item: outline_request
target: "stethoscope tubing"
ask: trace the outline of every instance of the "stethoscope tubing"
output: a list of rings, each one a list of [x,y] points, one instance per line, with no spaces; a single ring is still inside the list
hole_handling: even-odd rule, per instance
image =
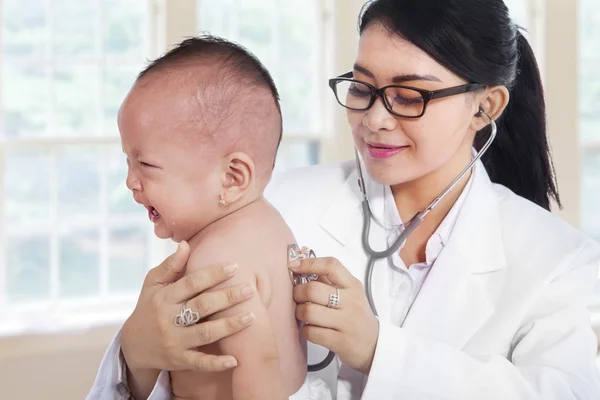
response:
[[[358,177],[358,185],[362,194],[362,200],[363,226],[361,240],[363,249],[368,257],[367,266],[364,283],[366,296],[373,313],[377,318],[378,314],[374,301],[372,291],[372,277],[375,261],[386,258],[397,252],[404,244],[412,232],[420,226],[426,215],[436,207],[441,201],[458,183],[471,169],[476,162],[481,158],[491,145],[495,138],[497,133],[497,125],[481,108],[479,113],[487,118],[492,128],[490,136],[486,142],[471,161],[443,191],[423,210],[418,212],[408,223],[398,237],[390,247],[382,251],[376,251],[370,245],[369,240],[370,228],[372,216],[365,185],[360,160],[358,154],[355,148],[355,155]],[[318,364],[308,365],[308,371],[313,372],[321,370],[327,367],[335,359],[335,353],[330,350],[325,359]]]

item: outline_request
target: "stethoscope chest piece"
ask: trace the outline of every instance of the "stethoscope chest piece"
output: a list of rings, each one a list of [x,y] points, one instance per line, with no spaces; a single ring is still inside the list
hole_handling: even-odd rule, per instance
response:
[[[306,247],[300,248],[297,244],[293,244],[288,246],[288,262],[304,259],[316,257],[314,251]],[[315,281],[318,279],[318,275],[316,274],[305,275],[296,273],[290,270],[290,276],[294,287],[295,286],[307,283],[311,281]]]
[[[297,244],[288,245],[288,261],[292,261],[316,257],[314,251],[306,247],[300,248]],[[310,274],[308,275],[295,273],[290,271],[291,280],[294,286],[305,284],[318,279],[318,274]],[[335,357],[335,353],[330,350],[327,356],[321,363],[306,366],[309,372],[313,372],[321,370],[327,367],[332,362]]]

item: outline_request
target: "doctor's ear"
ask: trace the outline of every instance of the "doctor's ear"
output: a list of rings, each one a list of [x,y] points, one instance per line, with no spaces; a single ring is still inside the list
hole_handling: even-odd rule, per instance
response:
[[[236,152],[225,157],[222,161],[223,162],[220,183],[220,194],[219,201],[221,205],[225,205],[234,203],[244,196],[254,185],[255,177],[255,167],[253,161],[246,153],[240,152]]]
[[[489,124],[489,121],[481,114],[484,113],[495,121],[499,119],[508,104],[510,96],[508,89],[504,86],[492,86],[485,89],[485,91],[478,95],[476,104],[477,106],[477,110],[474,114],[471,124],[471,129],[476,132],[479,131]]]

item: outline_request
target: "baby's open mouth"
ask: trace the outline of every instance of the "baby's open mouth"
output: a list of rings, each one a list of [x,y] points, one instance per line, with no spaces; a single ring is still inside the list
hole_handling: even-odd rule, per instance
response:
[[[148,213],[149,219],[154,223],[156,223],[161,217],[160,213],[153,207],[151,206],[146,206]]]

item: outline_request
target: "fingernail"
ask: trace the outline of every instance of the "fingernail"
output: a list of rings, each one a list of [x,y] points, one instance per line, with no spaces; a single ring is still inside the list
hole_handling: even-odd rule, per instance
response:
[[[246,313],[240,318],[240,322],[244,325],[249,325],[254,319],[255,318],[254,313]]]
[[[238,365],[236,360],[229,360],[224,363],[224,367],[227,368],[233,368],[237,366]]]
[[[252,294],[254,293],[254,289],[251,285],[247,284],[241,289],[241,293],[244,297],[248,297]]]
[[[288,268],[294,269],[292,268],[298,268],[301,264],[300,260],[293,260],[288,263]]]
[[[229,264],[223,267],[223,270],[226,274],[231,276],[234,275],[238,268],[237,264],[233,263],[231,264]]]

